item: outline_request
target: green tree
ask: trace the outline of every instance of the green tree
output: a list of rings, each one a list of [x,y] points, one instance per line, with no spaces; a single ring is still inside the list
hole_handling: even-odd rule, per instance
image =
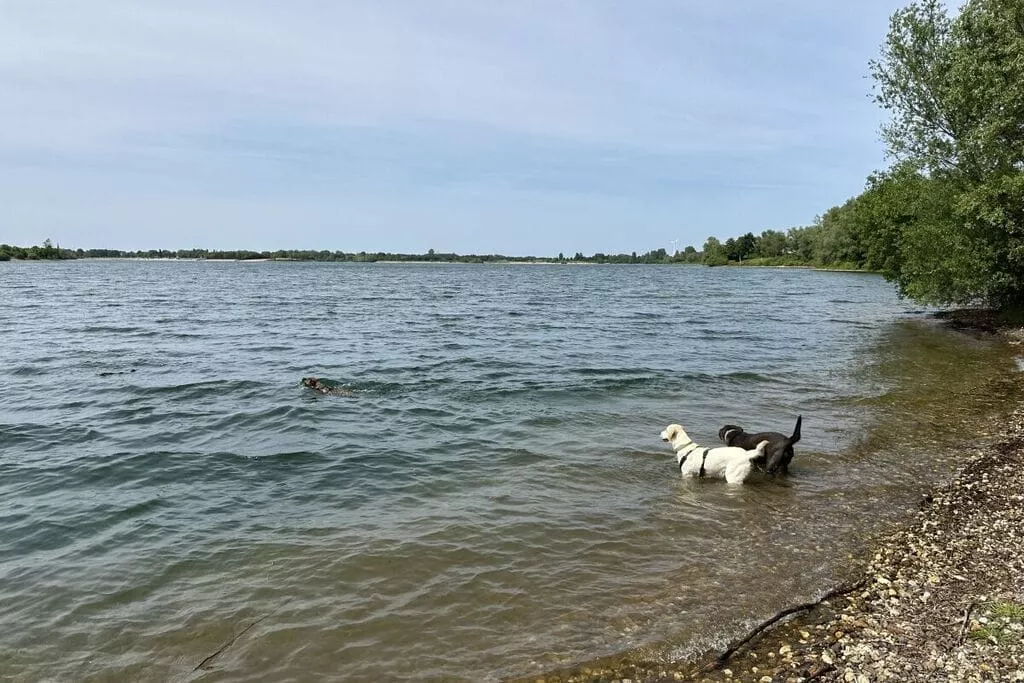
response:
[[[813,226],[797,227],[792,228],[787,231],[787,240],[789,244],[789,250],[796,256],[799,261],[809,264],[813,262],[821,227]]]
[[[756,252],[758,244],[758,238],[754,236],[752,232],[748,232],[736,239],[736,252],[737,256],[736,260],[744,260],[753,256]]]
[[[723,246],[727,260],[730,261],[738,261],[740,257],[737,245],[737,239],[730,237],[725,242],[722,246]]]
[[[766,230],[762,232],[757,244],[757,255],[763,257],[777,257],[783,255],[787,250],[787,240],[785,234],[774,230]]]
[[[703,262],[705,265],[712,266],[726,265],[729,259],[727,254],[726,247],[716,238],[712,236],[707,238],[703,248]]]
[[[818,219],[819,232],[815,247],[814,259],[817,266],[836,266],[848,268],[861,268],[865,261],[860,241],[860,232],[858,228],[856,211],[858,198],[849,200],[841,206],[833,207]]]
[[[887,263],[885,274],[896,282],[901,292],[926,303],[985,304],[1006,308],[1024,308],[1024,4],[1017,0],[967,0],[957,17],[950,17],[939,0],[920,0],[895,13],[881,57],[870,64],[875,83],[875,100],[893,116],[882,130],[889,151],[900,163],[875,187],[868,187],[893,201],[900,223],[894,228],[891,216],[877,216],[869,231],[881,233],[892,252],[880,259]]]

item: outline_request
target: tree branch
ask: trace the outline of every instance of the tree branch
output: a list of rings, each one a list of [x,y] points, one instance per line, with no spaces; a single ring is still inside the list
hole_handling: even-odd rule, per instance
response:
[[[732,655],[766,629],[785,617],[798,612],[811,610],[827,600],[853,592],[865,586],[867,582],[866,577],[850,585],[836,588],[830,591],[817,600],[788,608],[781,611],[762,623],[751,631],[744,637],[722,652],[715,661],[705,667],[705,671],[709,672],[722,667]]]

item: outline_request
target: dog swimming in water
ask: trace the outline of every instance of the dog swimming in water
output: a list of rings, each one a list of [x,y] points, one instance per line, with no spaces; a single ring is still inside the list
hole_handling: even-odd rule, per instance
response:
[[[333,380],[314,377],[304,377],[300,380],[302,385],[315,391],[328,395],[351,396],[354,392],[350,389]]]

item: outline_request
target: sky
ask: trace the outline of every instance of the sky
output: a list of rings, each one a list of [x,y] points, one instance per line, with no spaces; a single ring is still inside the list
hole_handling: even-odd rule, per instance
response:
[[[861,191],[868,174],[887,165],[878,131],[884,116],[870,98],[869,60],[878,54],[897,1],[779,0],[722,3],[714,0],[508,0],[273,1],[265,0],[89,0],[3,0],[0,11],[0,242],[27,246],[48,239],[70,248],[322,249],[356,251],[491,253],[541,256],[700,248],[705,239],[802,225]]]

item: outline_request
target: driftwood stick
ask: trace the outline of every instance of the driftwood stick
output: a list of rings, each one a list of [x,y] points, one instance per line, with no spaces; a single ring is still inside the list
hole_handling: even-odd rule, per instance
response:
[[[868,578],[864,578],[851,585],[839,587],[830,591],[817,600],[787,608],[779,612],[750,631],[746,636],[730,645],[728,649],[721,653],[715,661],[704,668],[708,672],[718,669],[726,663],[729,658],[763,631],[785,617],[798,612],[811,610],[827,600],[853,592],[865,586]]]
[[[963,621],[958,636],[958,645],[963,644],[969,623],[971,614],[976,604],[975,602],[971,602],[966,609]]]
[[[225,651],[244,634],[263,621],[284,607],[289,602],[287,601],[277,608],[249,624],[243,629],[235,634],[217,650],[202,660],[192,671],[193,673],[202,669],[206,669],[213,660]]]

